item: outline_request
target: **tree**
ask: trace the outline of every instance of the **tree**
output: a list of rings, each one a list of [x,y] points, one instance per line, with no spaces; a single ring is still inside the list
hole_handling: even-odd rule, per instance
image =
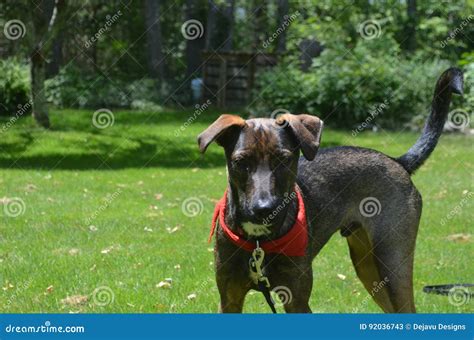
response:
[[[206,40],[203,35],[202,37],[197,36],[195,39],[186,39],[186,49],[185,53],[186,61],[186,78],[188,81],[192,78],[199,72],[201,64],[201,51],[205,48]],[[200,18],[200,9],[198,5],[195,0],[187,0],[186,3],[185,13],[186,15],[186,21],[191,20],[196,20],[201,21],[196,18]]]
[[[264,29],[265,21],[266,9],[265,4],[255,0],[253,2],[253,34],[254,32],[253,47],[255,49],[261,49],[262,43],[265,39],[265,27]]]
[[[222,50],[227,51],[228,51],[232,50],[233,44],[234,19],[234,13],[235,1],[233,0],[227,0],[225,6],[223,13],[225,22],[224,24],[225,26],[225,35]]]
[[[161,81],[161,86],[163,89],[164,71],[164,62],[162,40],[160,16],[160,0],[145,0],[145,10],[147,47],[146,45],[147,55],[148,73],[151,78]]]
[[[30,54],[31,82],[31,86],[33,114],[35,121],[41,126],[49,129],[50,125],[48,107],[45,92],[44,82],[46,77],[45,70],[46,62],[45,57],[48,53],[49,49],[53,42],[60,26],[64,20],[65,0],[42,0],[38,2],[32,1],[31,8],[37,8],[33,12],[32,22],[33,24],[33,48]]]
[[[416,33],[417,21],[417,9],[416,0],[407,0],[407,16],[408,18],[406,26],[406,47],[409,52],[414,52],[417,47]]]
[[[214,40],[216,21],[218,10],[216,3],[212,0],[208,0],[208,14],[207,18],[206,35],[206,39],[205,46],[206,50],[209,50],[214,49],[215,45]]]
[[[227,0],[224,2],[217,3],[213,0],[208,0],[208,9],[206,33],[206,44],[205,46],[207,50],[231,51],[233,47],[234,23],[234,16],[235,0]]]
[[[289,9],[288,0],[279,0],[278,3],[278,25],[281,27],[288,18],[288,11]],[[283,30],[278,37],[277,44],[277,52],[281,53],[286,51],[286,29],[283,29]]]
[[[51,50],[51,56],[49,61],[47,64],[46,74],[47,78],[51,78],[58,74],[62,63],[62,59],[63,34],[62,32],[58,32],[57,37],[54,39]]]

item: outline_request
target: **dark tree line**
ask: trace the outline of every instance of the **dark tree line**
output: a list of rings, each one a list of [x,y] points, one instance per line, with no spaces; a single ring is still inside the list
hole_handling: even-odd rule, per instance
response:
[[[384,34],[394,35],[408,56],[423,51],[451,59],[472,48],[472,26],[464,29],[448,49],[433,48],[433,41],[447,35],[450,28],[460,24],[472,6],[465,2],[440,6],[433,0],[418,2],[414,0],[379,2],[355,1],[349,9],[346,1],[300,1],[278,0],[273,1],[243,0],[144,0],[124,1],[87,0],[79,2],[60,0],[7,0],[0,3],[0,9],[5,22],[12,18],[21,20],[25,24],[26,36],[16,40],[0,39],[1,57],[29,58],[31,73],[31,88],[34,118],[40,126],[49,127],[48,108],[44,85],[46,79],[55,77],[69,67],[75,66],[81,75],[100,75],[112,81],[129,82],[146,78],[155,82],[157,92],[161,98],[171,97],[171,102],[185,103],[189,93],[189,81],[201,75],[202,51],[228,52],[237,51],[275,53],[302,61],[302,68],[308,70],[314,56],[319,55],[323,48],[338,44],[351,47],[360,36],[357,27],[360,22],[372,18],[382,18]],[[186,39],[182,33],[183,24],[194,20],[200,23],[203,32],[196,38]],[[288,25],[289,17],[296,13],[299,17]],[[430,20],[434,17],[439,18],[437,22]],[[272,41],[267,46],[264,41]]]

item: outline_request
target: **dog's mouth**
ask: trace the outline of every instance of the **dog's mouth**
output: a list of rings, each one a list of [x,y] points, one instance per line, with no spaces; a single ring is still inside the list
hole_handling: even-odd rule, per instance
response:
[[[259,224],[257,224],[249,222],[246,222],[242,224],[242,228],[245,233],[249,236],[254,237],[267,236],[273,233],[273,229],[271,225]]]
[[[250,214],[246,214],[241,220],[241,228],[247,235],[252,237],[267,236],[274,233],[275,229],[275,221],[270,217],[259,217]]]
[[[262,216],[258,216],[254,214],[250,213],[244,213],[241,217],[242,224],[243,223],[258,225],[268,228],[272,228],[276,223],[276,216],[268,215]]]

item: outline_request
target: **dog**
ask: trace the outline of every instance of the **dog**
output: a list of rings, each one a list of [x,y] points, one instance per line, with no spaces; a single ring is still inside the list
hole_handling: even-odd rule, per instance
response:
[[[270,290],[283,286],[291,296],[284,301],[285,312],[311,313],[309,303],[312,287],[312,261],[336,231],[347,239],[352,261],[358,277],[383,311],[389,313],[414,313],[413,270],[415,243],[422,210],[422,197],[412,182],[410,177],[427,159],[435,148],[447,118],[452,94],[463,94],[463,74],[458,68],[450,68],[441,75],[436,84],[430,113],[421,135],[414,145],[401,157],[393,158],[375,150],[365,148],[346,146],[319,149],[323,123],[318,117],[305,114],[283,114],[276,119],[258,118],[245,120],[238,116],[226,114],[222,115],[198,136],[199,149],[203,154],[211,143],[215,142],[224,148],[227,165],[228,183],[226,193],[216,208],[213,220],[215,232],[215,262],[216,278],[220,299],[219,311],[226,313],[242,313],[245,295],[251,290],[261,290],[260,278]],[[267,244],[267,249],[260,260],[258,278],[249,262],[259,260],[255,255],[255,248],[261,250],[260,244]],[[374,282],[383,284],[375,293]]]

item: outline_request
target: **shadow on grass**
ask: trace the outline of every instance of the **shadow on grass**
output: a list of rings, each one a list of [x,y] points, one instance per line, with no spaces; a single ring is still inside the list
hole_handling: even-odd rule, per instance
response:
[[[210,147],[204,156],[199,153],[196,141],[197,131],[204,128],[216,119],[219,113],[213,112],[200,115],[196,122],[201,128],[186,129],[176,138],[174,132],[182,126],[190,116],[188,112],[167,112],[152,114],[140,112],[116,112],[113,128],[99,130],[91,124],[91,111],[69,111],[65,110],[51,114],[53,128],[49,131],[40,130],[28,120],[20,121],[0,136],[0,168],[86,170],[99,170],[154,167],[179,168],[208,168],[225,166],[224,152],[218,147]],[[325,143],[324,147],[338,145],[337,143]]]
[[[197,150],[197,145],[185,144],[181,146],[171,143],[170,140],[158,138],[142,140],[133,138],[126,141],[131,147],[120,148],[109,144],[94,145],[89,151],[84,147],[83,153],[61,153],[49,152],[45,154],[15,152],[8,155],[0,153],[0,168],[9,168],[38,169],[91,170],[95,169],[102,170],[128,168],[161,167],[180,168],[196,167],[205,168],[221,166],[225,165],[223,153],[218,150],[208,152],[205,156],[200,154]]]

